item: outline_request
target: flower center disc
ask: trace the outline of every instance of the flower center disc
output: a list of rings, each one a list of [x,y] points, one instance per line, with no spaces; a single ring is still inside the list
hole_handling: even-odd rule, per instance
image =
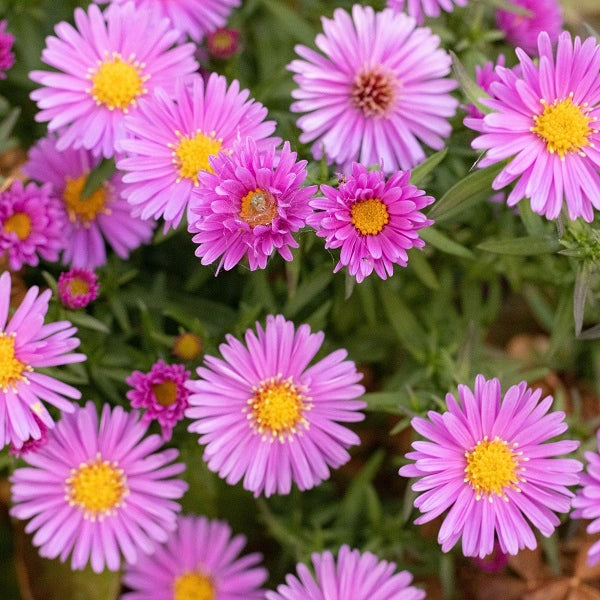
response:
[[[499,496],[505,496],[504,488],[509,487],[518,489],[517,485],[520,480],[517,474],[519,462],[518,456],[508,444],[497,437],[490,442],[487,437],[479,441],[472,451],[465,453],[467,464],[465,468],[465,480],[475,489],[477,500],[484,494],[491,498],[492,494]]]
[[[144,87],[144,82],[148,80],[150,76],[142,76],[141,71],[143,65],[136,60],[133,54],[126,62],[119,53],[113,53],[112,59],[105,58],[90,75],[93,86],[89,91],[98,105],[104,105],[111,111],[116,108],[126,112],[131,105],[135,105],[139,97],[148,91]]]
[[[241,199],[241,207],[239,216],[253,228],[260,225],[267,226],[271,224],[274,219],[278,214],[278,207],[276,198],[269,191],[258,188],[249,192]]]
[[[191,333],[182,333],[175,341],[173,352],[176,355],[185,360],[191,360],[197,357],[202,349],[202,344],[199,338],[195,335]]]
[[[179,170],[178,183],[184,178],[193,180],[195,186],[199,185],[198,174],[201,170],[213,173],[212,169],[209,162],[209,157],[217,154],[221,148],[222,144],[222,139],[216,139],[214,132],[207,136],[199,129],[193,137],[183,135],[178,131],[175,132],[180,141],[176,144],[169,144],[169,147],[173,149],[173,162]]]
[[[168,380],[156,384],[152,384],[151,388],[157,402],[161,406],[168,407],[175,403],[177,399],[177,384],[172,380]]]
[[[173,591],[174,591],[173,600],[214,600],[216,595],[214,586],[211,580],[207,577],[198,573],[190,572],[179,576],[175,579]]]
[[[352,205],[351,210],[352,223],[359,232],[363,235],[375,235],[380,233],[389,221],[389,213],[385,204],[380,199],[374,198],[364,200],[359,200]]]
[[[286,436],[290,437],[297,432],[297,426],[302,425],[308,429],[308,423],[303,416],[303,411],[311,409],[311,405],[305,401],[306,399],[290,378],[282,381],[280,377],[264,380],[254,391],[253,397],[248,400],[250,411],[248,419],[252,421],[252,426],[256,432],[263,435],[270,434],[271,440],[278,438],[282,443]]]
[[[4,224],[4,230],[8,233],[15,233],[20,240],[24,240],[28,238],[31,232],[32,226],[31,218],[26,213],[18,212],[9,217]]]
[[[71,295],[75,297],[79,296],[86,295],[90,292],[90,287],[87,282],[80,278],[75,278],[69,282],[69,291]]]
[[[393,74],[384,72],[381,68],[374,68],[372,69],[365,69],[356,76],[352,85],[351,92],[351,103],[367,117],[378,117],[385,116],[394,105],[396,95],[397,81]]]
[[[65,183],[65,188],[63,192],[63,198],[69,218],[73,222],[78,221],[89,227],[90,222],[95,220],[100,213],[108,213],[106,206],[107,200],[107,191],[105,187],[101,187],[96,190],[86,199],[82,199],[82,194],[87,178],[86,174],[80,177],[75,179],[67,177]]]
[[[102,520],[105,516],[114,514],[115,510],[121,506],[124,499],[128,493],[125,474],[118,466],[116,462],[111,463],[103,459],[99,453],[96,458],[82,464],[77,468],[72,469],[69,477],[66,481],[66,496],[70,504],[78,506],[84,511],[84,518],[94,520]]]
[[[17,382],[23,379],[23,371],[27,370],[27,366],[15,357],[15,350],[14,346],[15,336],[0,333],[0,388],[6,392],[9,387],[14,388]]]
[[[587,116],[582,108],[572,102],[572,95],[564,100],[556,101],[550,105],[541,100],[544,110],[542,114],[534,117],[535,126],[530,129],[546,142],[548,151],[553,154],[557,153],[562,160],[568,152],[581,152],[582,148],[590,145],[589,135],[596,132],[589,125],[594,119]]]

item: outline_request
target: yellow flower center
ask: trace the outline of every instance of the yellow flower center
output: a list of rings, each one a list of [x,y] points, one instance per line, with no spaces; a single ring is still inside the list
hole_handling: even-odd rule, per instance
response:
[[[72,296],[86,295],[90,292],[90,287],[88,283],[82,279],[77,277],[69,282],[69,291]]]
[[[297,386],[293,383],[291,378],[284,380],[280,376],[262,381],[259,386],[253,389],[254,395],[248,400],[249,410],[248,418],[255,432],[263,435],[263,440],[270,436],[271,442],[276,438],[283,442],[286,437],[290,438],[297,433],[299,425],[308,428],[309,424],[303,415],[304,411],[309,410],[312,406]]]
[[[32,226],[31,218],[26,213],[18,212],[9,217],[4,224],[4,230],[8,233],[15,233],[20,240],[24,240],[28,238],[31,232]]]
[[[351,209],[352,223],[359,232],[363,235],[378,235],[389,221],[389,214],[386,206],[380,199],[374,198],[358,201],[352,205]]]
[[[366,68],[357,74],[352,85],[350,99],[352,104],[367,117],[380,117],[388,115],[395,103],[397,89],[399,85],[396,77],[393,73],[384,71],[380,66],[373,68]]]
[[[210,578],[199,573],[193,572],[187,572],[182,575],[178,576],[175,580],[173,588],[173,600],[215,600],[216,596],[215,587]]]
[[[71,469],[70,477],[66,481],[66,498],[71,505],[78,506],[83,510],[85,518],[93,521],[102,519],[108,515],[114,514],[118,508],[122,506],[124,498],[128,495],[129,491],[126,484],[126,477],[122,469],[118,469],[118,463],[103,460],[99,452],[94,460],[92,459],[76,468]]]
[[[192,136],[184,135],[177,131],[175,133],[179,140],[178,144],[168,144],[169,148],[173,149],[173,162],[179,170],[178,183],[185,178],[193,180],[195,186],[199,186],[198,175],[201,170],[213,173],[212,169],[209,162],[209,157],[217,154],[221,148],[222,144],[222,139],[217,139],[214,132],[207,136],[200,129]]]
[[[192,360],[198,356],[202,349],[202,345],[200,339],[195,335],[191,333],[183,333],[175,341],[173,351],[174,354],[185,360]]]
[[[486,494],[491,502],[493,495],[505,497],[505,490],[508,486],[518,491],[518,483],[525,480],[518,475],[518,471],[522,470],[519,465],[521,453],[513,451],[516,445],[511,446],[505,441],[497,437],[491,441],[486,437],[482,440],[470,451],[465,453],[467,463],[465,469],[465,482],[469,483],[475,491],[477,500]]]
[[[152,391],[158,404],[164,407],[168,407],[175,403],[177,399],[177,384],[172,380],[166,380],[166,381],[151,385]]]
[[[232,33],[226,30],[222,30],[215,33],[211,38],[211,44],[214,50],[221,51],[225,51],[230,49],[235,42]]]
[[[88,75],[92,82],[92,87],[88,90],[98,105],[104,105],[110,110],[119,109],[126,113],[131,105],[135,105],[139,97],[148,92],[144,85],[150,76],[141,74],[145,64],[135,60],[134,53],[125,61],[118,52],[113,52],[111,59],[106,55],[104,60],[98,62],[98,66],[90,71]]]
[[[276,198],[267,190],[257,189],[248,192],[241,200],[241,207],[239,216],[253,228],[259,225],[265,226],[270,225],[278,213],[278,207]]]
[[[19,381],[24,379],[23,371],[33,370],[15,357],[15,350],[14,345],[16,334],[10,334],[0,333],[0,388],[5,392],[10,388],[14,389]]]
[[[103,213],[107,214],[109,211],[106,206],[108,198],[107,190],[104,186],[97,189],[87,199],[82,199],[82,193],[87,179],[87,175],[82,176],[74,179],[66,176],[63,198],[69,218],[72,222],[78,221],[87,226],[97,218],[98,214]]]
[[[597,130],[591,128],[590,124],[597,119],[586,116],[587,104],[580,106],[572,102],[573,93],[567,98],[561,101],[557,100],[549,106],[544,100],[540,100],[545,109],[542,114],[534,117],[535,126],[530,129],[546,142],[548,151],[552,154],[557,153],[563,161],[566,153],[576,152],[583,155],[582,148],[591,145],[589,137],[592,133],[597,133]]]

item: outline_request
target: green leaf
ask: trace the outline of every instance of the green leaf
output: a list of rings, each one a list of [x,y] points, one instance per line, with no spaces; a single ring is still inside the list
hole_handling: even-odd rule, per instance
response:
[[[262,0],[264,5],[276,18],[282,28],[294,39],[308,46],[313,46],[315,39],[315,33],[312,28],[300,15],[297,11],[291,9],[284,3],[279,0]]]
[[[409,268],[412,268],[417,276],[423,284],[432,290],[438,290],[440,286],[439,281],[427,258],[422,250],[417,248],[413,248],[408,252],[409,260]]]
[[[399,414],[400,398],[400,392],[372,392],[366,394],[361,397],[361,400],[367,402],[367,411],[384,412],[394,414]]]
[[[81,200],[84,201],[92,195],[97,190],[104,185],[104,183],[114,175],[116,171],[116,167],[114,159],[104,159],[95,169],[91,171],[85,182],[84,188],[81,194]]]
[[[485,241],[476,247],[482,250],[498,254],[523,256],[556,253],[560,248],[560,244],[557,238],[550,236],[527,236],[509,239],[490,239]]]
[[[83,312],[72,311],[68,313],[67,317],[75,326],[87,329],[98,331],[102,333],[109,334],[110,330],[105,323]]]
[[[444,149],[435,153],[429,157],[422,163],[413,169],[411,173],[410,182],[413,185],[419,187],[431,172],[443,161],[447,154],[448,150],[445,147]]]
[[[298,287],[297,291],[286,303],[283,311],[286,316],[292,318],[303,308],[330,284],[333,274],[328,266],[327,270],[323,269],[318,270],[311,273],[305,277]]]
[[[430,227],[420,231],[420,237],[428,244],[446,253],[464,258],[471,259],[475,258],[471,250],[460,244],[452,240],[447,236],[436,229]]]
[[[600,338],[600,324],[599,324],[584,331],[577,336],[577,340],[594,340]]]
[[[593,269],[592,265],[588,260],[579,265],[577,269],[575,282],[573,304],[575,328],[575,335],[579,336],[582,331],[586,299],[590,286],[591,278]]]
[[[529,10],[509,0],[486,0],[487,4],[497,9],[498,9],[515,14],[520,15],[527,17],[531,17],[535,15]]]
[[[0,151],[4,151],[10,147],[10,137],[21,112],[21,108],[15,106],[8,115],[0,124]]]
[[[491,185],[493,181],[505,166],[505,162],[501,162],[483,169],[477,170],[471,173],[452,187],[435,203],[432,206],[428,213],[428,218],[438,221],[450,214],[455,215],[476,203],[485,199],[491,195],[492,191]]]
[[[454,52],[450,51],[452,59],[453,72],[457,80],[467,99],[477,107],[483,114],[488,114],[492,110],[480,102],[481,99],[488,98],[490,97],[468,74],[464,67]]]

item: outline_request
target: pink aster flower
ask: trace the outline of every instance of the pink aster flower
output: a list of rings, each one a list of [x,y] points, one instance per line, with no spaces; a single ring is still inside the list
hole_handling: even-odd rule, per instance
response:
[[[7,24],[6,20],[0,20],[0,79],[6,79],[6,72],[14,65],[15,59],[14,53],[11,51],[15,40],[14,36],[6,31]]]
[[[163,440],[167,441],[171,439],[173,427],[184,417],[184,411],[188,406],[188,400],[189,392],[185,386],[190,376],[190,372],[186,370],[184,366],[179,364],[167,365],[162,359],[152,366],[149,374],[135,371],[126,379],[126,383],[134,388],[126,393],[126,397],[130,400],[132,407],[146,409],[142,419],[143,423],[149,423],[156,418],[162,429]]]
[[[80,309],[85,307],[97,298],[99,290],[98,278],[92,270],[74,268],[69,271],[61,273],[58,282],[58,295],[63,305],[71,309]]]
[[[409,169],[426,159],[420,142],[439,151],[452,130],[446,118],[454,116],[458,102],[448,93],[456,87],[456,82],[445,77],[450,72],[451,60],[449,55],[438,47],[441,40],[428,29],[416,27],[414,18],[388,9],[376,14],[372,8],[354,5],[351,16],[342,9],[335,9],[332,20],[322,18],[324,33],[317,36],[316,45],[325,56],[304,46],[296,46],[296,52],[305,60],[294,60],[289,66],[299,87],[291,93],[298,100],[292,104],[291,111],[308,113],[298,119],[297,124],[302,131],[300,142],[314,142],[311,153],[319,160],[323,154],[330,160],[344,167],[357,160],[366,165],[382,163],[386,172]]]
[[[538,35],[543,31],[547,32],[553,45],[557,40],[563,28],[562,12],[559,0],[512,0],[515,4],[529,11],[531,16],[523,15],[499,9],[496,14],[498,28],[503,31],[508,41],[512,44],[521,48],[531,54],[535,54],[537,50]]]
[[[226,28],[219,28],[208,35],[207,44],[210,54],[216,58],[223,59],[227,59],[239,51],[239,39],[240,31],[236,29]]]
[[[249,329],[245,336],[246,346],[229,334],[219,348],[224,360],[210,356],[205,356],[205,366],[197,369],[200,380],[187,383],[191,393],[186,416],[195,420],[187,430],[200,434],[199,443],[206,445],[204,456],[209,468],[233,485],[243,479],[243,487],[256,495],[289,494],[293,479],[301,490],[310,489],[329,477],[329,467],[336,468],[349,461],[348,447],[359,443],[358,435],[336,422],[356,422],[365,418],[359,411],[367,405],[355,399],[364,394],[364,388],[357,383],[362,377],[352,361],[346,360],[346,350],[337,350],[309,367],[310,363],[323,344],[323,332],[312,334],[308,325],[301,325],[296,331],[293,323],[280,316],[269,315],[264,330],[257,322],[257,333]]]
[[[50,434],[48,443],[37,452],[23,456],[30,467],[17,469],[11,477],[13,507],[10,514],[21,520],[30,520],[24,531],[34,533],[33,544],[39,547],[41,556],[52,559],[59,557],[63,563],[71,553],[71,569],[84,569],[89,562],[95,572],[120,569],[121,553],[131,565],[143,553],[152,553],[158,544],[167,541],[169,532],[174,530],[180,505],[176,500],[182,497],[187,488],[186,482],[173,478],[186,468],[182,463],[171,464],[179,454],[174,448],[157,452],[162,443],[159,435],[144,436],[147,428],[139,421],[136,413],[128,414],[119,406],[112,408],[105,403],[99,420],[95,404],[89,402],[73,414],[65,415]]]
[[[297,564],[297,576],[289,574],[286,578],[286,584],[278,586],[277,592],[267,591],[265,600],[345,600],[349,599],[356,600],[422,600],[425,596],[425,592],[410,585],[413,576],[407,571],[396,572],[396,563],[381,560],[370,552],[362,553],[345,545],[340,548],[337,561],[329,551],[320,554],[314,553],[312,557],[315,574],[314,578],[307,566],[302,563]]]
[[[265,121],[267,110],[263,105],[248,98],[249,90],[240,90],[239,82],[235,79],[228,87],[225,77],[212,73],[205,84],[200,74],[179,83],[173,101],[161,90],[140,104],[139,110],[124,121],[131,137],[121,144],[128,157],[118,161],[118,168],[125,172],[123,193],[133,207],[133,213],[144,219],[164,217],[166,224],[175,227],[179,224],[194,188],[199,185],[199,173],[212,170],[209,159],[221,150],[230,151],[235,141],[250,136],[256,139],[259,148],[264,149],[275,146],[280,140],[268,137],[275,131],[275,121]]]
[[[41,111],[36,115],[36,121],[49,121],[48,130],[60,132],[58,147],[61,151],[70,147],[90,149],[95,155],[114,156],[118,141],[125,136],[123,121],[125,114],[136,112],[139,99],[161,86],[168,93],[173,93],[175,80],[179,77],[194,72],[198,66],[193,57],[194,44],[187,44],[171,49],[180,34],[171,28],[168,18],[157,20],[151,12],[137,8],[131,1],[120,7],[112,7],[104,17],[97,5],[91,5],[86,12],[80,8],[75,9],[75,29],[64,21],[55,26],[56,37],[49,37],[41,59],[60,72],[34,71],[29,76],[43,87],[31,93],[31,98],[37,102]]]
[[[35,266],[39,265],[39,257],[49,261],[57,261],[64,242],[65,216],[59,201],[51,196],[51,187],[47,185],[39,187],[34,183],[30,183],[25,186],[20,180],[16,180],[9,189],[0,194],[0,253],[7,252],[9,265],[12,270],[19,270],[25,264]]]
[[[85,355],[71,352],[80,345],[79,339],[73,337],[77,330],[68,320],[43,325],[51,293],[49,289],[40,294],[36,286],[29,289],[25,297],[11,318],[8,319],[11,289],[11,277],[7,271],[0,276],[0,449],[11,442],[18,449],[31,438],[37,440],[42,436],[39,420],[48,428],[53,427],[53,421],[42,400],[65,412],[73,412],[74,406],[68,399],[80,399],[81,392],[37,370],[41,368],[58,366],[85,360]]]
[[[134,591],[123,595],[122,600],[174,599],[239,600],[264,600],[264,593],[260,587],[267,577],[267,571],[258,565],[263,557],[257,553],[239,556],[247,540],[241,534],[232,538],[232,530],[224,521],[210,520],[205,517],[187,516],[178,518],[178,529],[170,537],[168,541],[151,556],[145,557],[134,566],[127,566],[124,576],[124,584]]]
[[[232,10],[240,5],[241,0],[134,0],[136,8],[154,11],[160,17],[168,17],[177,30],[188,35],[196,42],[201,41],[205,34],[212,32],[226,24]],[[117,5],[125,4],[128,0],[112,0],[112,4]],[[111,0],[94,0],[100,3],[105,3]]]
[[[121,198],[122,184],[118,175],[112,177],[86,199],[82,201],[82,193],[90,171],[98,166],[101,160],[86,150],[69,148],[62,151],[58,150],[56,138],[52,135],[39,141],[29,152],[29,161],[23,168],[25,173],[38,181],[52,185],[54,195],[61,201],[63,210],[66,215],[66,224],[63,229],[63,240],[66,245],[62,257],[63,262],[77,268],[94,269],[106,263],[105,240],[118,256],[124,259],[128,258],[130,252],[151,239],[154,223],[146,222],[132,216],[129,204]]]
[[[423,514],[415,522],[419,524],[430,521],[448,510],[437,538],[444,552],[449,551],[461,537],[463,554],[482,558],[493,551],[496,537],[503,553],[513,555],[524,548],[534,549],[538,543],[526,518],[547,538],[560,522],[555,512],[569,513],[572,494],[566,486],[577,485],[582,464],[576,460],[555,457],[574,451],[580,442],[567,440],[543,443],[567,431],[564,412],[548,412],[553,401],[550,395],[540,401],[541,391],[528,389],[526,381],[511,387],[502,399],[499,380],[477,375],[474,392],[464,385],[458,385],[459,404],[451,393],[446,396],[448,411],[442,414],[430,410],[428,419],[414,418],[411,423],[414,429],[429,441],[413,442],[414,451],[405,456],[416,462],[399,469],[402,476],[420,478],[411,488],[420,493],[414,504]]]
[[[269,257],[276,251],[287,261],[293,260],[290,248],[297,248],[298,244],[292,235],[305,225],[307,217],[312,213],[308,200],[316,191],[316,186],[301,187],[306,177],[306,161],[296,162],[297,154],[291,151],[287,141],[281,151],[269,150],[261,152],[254,139],[247,138],[244,143],[238,144],[231,155],[222,152],[210,161],[215,174],[203,171],[200,175],[201,185],[197,190],[190,206],[189,231],[194,234],[193,241],[199,245],[196,254],[204,265],[211,264],[220,258],[218,269],[230,270],[246,255],[251,269],[265,268]]]
[[[31,438],[24,442],[19,448],[12,442],[9,449],[9,454],[18,457],[23,456],[30,452],[38,452],[48,441],[48,433],[49,429],[41,419],[40,420],[34,412],[33,417],[37,424],[40,430],[40,438]]]
[[[387,0],[387,6],[397,11],[405,10],[410,15],[416,19],[418,24],[422,24],[425,17],[439,17],[442,10],[446,12],[453,12],[454,5],[462,7],[467,5],[468,0]]]
[[[573,518],[590,519],[591,521],[587,527],[587,532],[591,534],[597,534],[600,530],[600,456],[598,452],[586,452],[585,457],[588,463],[585,473],[581,475],[581,488],[577,489],[577,494],[572,503],[575,510],[572,515]],[[598,540],[588,549],[588,561],[589,565],[594,565],[600,562],[600,540]],[[596,433],[597,439],[598,447],[600,450],[600,429]]]
[[[496,64],[492,61],[487,62],[483,67],[479,65],[475,66],[476,76],[476,83],[482,90],[489,94],[491,92],[490,88],[492,83],[501,81],[495,70],[496,66],[505,67],[505,59],[504,55],[499,55]],[[484,116],[482,112],[473,104],[469,104],[467,108],[468,116],[474,119],[482,119]]]
[[[517,180],[506,202],[512,207],[525,197],[530,198],[532,210],[553,220],[558,216],[565,200],[571,220],[582,217],[589,222],[594,218],[594,208],[600,208],[600,135],[595,123],[600,115],[600,80],[597,76],[600,66],[600,47],[594,38],[588,38],[583,44],[578,36],[573,43],[569,32],[560,35],[555,65],[550,38],[546,33],[539,34],[539,67],[521,50],[517,49],[523,76],[519,76],[512,70],[497,67],[496,71],[501,81],[492,84],[490,88],[493,98],[480,100],[494,111],[481,119],[465,119],[465,125],[483,133],[471,143],[474,148],[488,151],[478,165],[484,167],[508,159],[508,163],[493,182],[493,189],[498,190]]]
[[[419,238],[418,231],[434,222],[427,219],[421,210],[435,200],[409,183],[410,172],[397,172],[387,180],[381,171],[369,171],[362,165],[354,163],[351,174],[336,188],[325,185],[320,186],[325,197],[312,199],[310,204],[317,212],[307,218],[307,223],[316,229],[317,235],[326,239],[325,248],[341,248],[340,259],[334,270],[338,271],[344,266],[348,266],[348,271],[359,283],[374,271],[383,279],[393,274],[394,263],[406,267],[408,259],[407,250],[413,247],[424,248],[424,241]]]

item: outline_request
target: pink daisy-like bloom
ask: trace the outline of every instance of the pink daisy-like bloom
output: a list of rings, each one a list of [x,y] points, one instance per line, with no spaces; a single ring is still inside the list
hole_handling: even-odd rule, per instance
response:
[[[65,215],[60,204],[51,194],[51,189],[49,185],[38,186],[34,183],[23,185],[22,181],[16,179],[9,189],[0,194],[0,253],[7,252],[9,268],[18,271],[23,265],[38,266],[40,257],[48,261],[57,261],[64,242]]]
[[[218,269],[230,270],[246,255],[251,269],[265,268],[268,258],[276,251],[288,262],[293,258],[290,248],[297,248],[298,244],[292,235],[305,225],[307,218],[312,212],[308,199],[316,193],[317,186],[301,187],[306,177],[306,161],[296,162],[297,154],[290,151],[289,142],[285,143],[281,151],[269,150],[261,152],[254,139],[248,138],[244,142],[237,145],[232,154],[221,153],[210,161],[215,174],[203,171],[200,175],[201,184],[190,205],[189,231],[194,234],[193,241],[199,245],[195,255],[201,257],[203,265],[211,264],[220,258]]]
[[[132,216],[129,204],[121,198],[122,186],[119,175],[113,176],[82,202],[82,193],[89,174],[102,161],[90,152],[83,149],[58,150],[56,138],[52,135],[39,141],[30,149],[28,162],[22,169],[31,178],[52,185],[54,195],[61,201],[67,218],[63,233],[65,246],[61,261],[74,267],[92,270],[106,263],[105,240],[120,258],[126,259],[131,251],[150,241],[154,224]]]
[[[184,366],[179,364],[167,365],[162,359],[152,366],[149,373],[135,371],[126,379],[126,383],[134,388],[126,393],[126,397],[130,400],[132,407],[146,409],[141,420],[147,424],[156,418],[162,429],[163,440],[167,441],[171,439],[173,427],[184,417],[184,411],[188,406],[189,391],[186,387],[186,383],[189,379],[190,373]]]
[[[153,552],[158,544],[167,541],[169,532],[174,530],[180,505],[177,501],[187,489],[186,482],[174,478],[186,468],[182,463],[170,464],[179,456],[176,449],[158,450],[163,442],[157,434],[143,438],[148,428],[139,421],[137,413],[128,414],[120,407],[112,408],[105,403],[99,420],[95,404],[89,402],[73,414],[65,415],[50,434],[48,443],[37,452],[23,456],[30,467],[17,469],[11,477],[13,507],[10,515],[22,520],[30,520],[24,531],[34,533],[33,542],[43,557],[53,559],[59,557],[63,563],[71,553],[71,569],[84,569],[89,562],[95,572],[119,570],[122,554],[128,563],[134,563],[141,554]]]
[[[194,421],[187,430],[200,434],[199,443],[206,445],[204,456],[209,468],[233,485],[243,479],[243,487],[256,495],[289,494],[293,479],[301,490],[310,489],[329,477],[329,468],[336,468],[350,460],[346,448],[360,442],[358,435],[336,422],[357,422],[365,417],[360,411],[367,404],[356,399],[364,393],[364,387],[358,384],[362,376],[344,350],[337,350],[309,367],[310,363],[323,343],[324,333],[311,333],[308,325],[301,325],[296,331],[293,323],[280,316],[269,315],[264,329],[257,323],[257,332],[248,329],[245,336],[246,346],[229,334],[219,348],[224,360],[210,356],[205,356],[205,366],[197,369],[200,380],[188,382],[190,407],[185,414]]]
[[[307,566],[301,562],[297,566],[297,576],[289,574],[286,578],[286,584],[278,586],[277,592],[267,591],[265,600],[362,600],[422,600],[425,596],[425,592],[410,585],[413,576],[407,571],[396,572],[396,563],[381,560],[371,552],[362,553],[345,545],[340,548],[337,561],[329,551],[313,554],[312,558],[315,574],[314,578]]]
[[[99,287],[97,275],[93,271],[86,269],[74,268],[69,271],[61,273],[58,280],[58,295],[63,305],[73,310],[84,308],[98,297]]]
[[[85,355],[71,352],[80,345],[79,339],[73,337],[77,330],[68,320],[43,325],[52,291],[47,290],[39,294],[39,289],[35,286],[29,289],[25,297],[10,319],[8,318],[11,292],[11,277],[7,271],[0,276],[0,449],[11,442],[17,450],[30,439],[39,440],[42,436],[39,420],[49,429],[54,426],[52,418],[42,402],[46,402],[65,412],[73,412],[74,406],[70,399],[78,400],[82,396],[78,390],[47,375],[37,372],[38,368],[51,367],[85,361]]]
[[[394,263],[406,267],[408,259],[407,250],[413,247],[422,248],[426,244],[419,238],[418,230],[433,224],[420,210],[433,203],[434,199],[409,183],[411,172],[397,172],[387,180],[381,171],[369,171],[362,165],[354,162],[351,174],[336,188],[322,184],[321,189],[325,197],[312,199],[310,204],[317,212],[307,218],[307,223],[316,229],[317,235],[326,239],[325,248],[341,248],[340,259],[334,270],[336,272],[346,265],[350,274],[360,283],[374,271],[383,279],[393,274]]]
[[[6,31],[7,24],[6,20],[0,20],[0,80],[6,78],[6,72],[14,65],[15,59],[15,54],[11,51],[15,40],[14,36]]]
[[[564,200],[571,220],[581,217],[590,223],[594,217],[594,208],[600,208],[600,135],[595,123],[600,115],[600,80],[597,76],[600,66],[600,47],[593,37],[583,43],[578,36],[573,43],[568,31],[560,35],[555,63],[550,37],[544,31],[539,38],[539,66],[535,64],[522,50],[517,49],[523,76],[518,76],[514,70],[496,67],[500,81],[490,85],[491,98],[480,100],[494,111],[480,119],[465,118],[465,125],[483,133],[471,143],[474,148],[488,151],[477,166],[484,167],[510,158],[508,163],[493,182],[493,189],[498,190],[517,180],[507,200],[508,206],[513,206],[526,196],[530,199],[532,210],[552,220],[559,216]]]
[[[179,35],[171,26],[168,19],[157,20],[152,12],[137,8],[131,1],[120,7],[111,7],[104,16],[97,5],[91,5],[86,12],[79,7],[74,11],[76,29],[64,21],[55,26],[56,37],[48,37],[41,60],[60,72],[32,71],[29,77],[44,87],[31,93],[31,98],[37,102],[41,111],[35,116],[37,121],[48,122],[49,131],[60,131],[58,149],[63,150],[71,146],[90,150],[96,155],[113,156],[117,149],[117,144],[125,135],[123,121],[125,114],[136,112],[139,99],[159,87],[173,94],[175,79],[195,71],[199,67],[193,57],[194,44],[187,44],[171,49]]]
[[[422,24],[425,17],[440,17],[441,11],[452,12],[455,6],[463,7],[467,5],[468,0],[387,0],[387,6],[397,11],[405,11],[417,20],[417,23]]]
[[[186,34],[195,41],[199,43],[206,34],[214,31],[226,24],[232,10],[240,5],[241,0],[134,0],[137,8],[153,11],[161,17],[167,17],[178,31]],[[114,5],[123,5],[129,0],[111,0]],[[110,0],[94,0],[99,3],[105,3]]]
[[[451,65],[450,55],[438,47],[441,40],[428,29],[417,27],[414,18],[388,9],[376,14],[371,7],[354,5],[351,17],[344,9],[335,9],[332,20],[322,17],[324,34],[317,35],[316,44],[325,56],[304,46],[296,46],[295,51],[305,60],[294,60],[288,65],[299,88],[291,93],[297,101],[292,104],[291,111],[308,113],[298,119],[297,124],[302,131],[300,142],[314,142],[311,153],[318,160],[324,153],[328,160],[347,168],[354,160],[366,165],[382,163],[386,172],[409,169],[426,159],[420,142],[437,150],[441,150],[452,129],[447,119],[455,114],[458,102],[448,93],[456,87],[456,82],[447,78]]]
[[[430,410],[428,419],[414,418],[411,423],[414,429],[429,441],[413,442],[414,451],[405,456],[416,462],[400,468],[400,475],[419,478],[411,488],[420,493],[414,504],[423,514],[414,522],[419,524],[431,521],[449,509],[439,532],[438,540],[444,552],[450,551],[462,535],[463,555],[484,557],[493,552],[496,537],[502,553],[514,555],[524,548],[534,549],[538,542],[526,518],[547,538],[561,522],[554,512],[569,512],[573,495],[566,486],[577,485],[582,464],[576,460],[555,457],[574,451],[580,442],[567,440],[543,443],[567,431],[564,412],[548,412],[553,401],[550,395],[541,400],[541,390],[530,390],[525,382],[512,386],[502,398],[498,379],[487,380],[481,375],[477,375],[474,392],[464,385],[458,385],[459,404],[451,393],[446,396],[448,411],[442,414]]]
[[[577,489],[577,494],[572,503],[575,510],[572,515],[573,518],[590,519],[591,521],[587,527],[587,532],[591,534],[597,534],[600,530],[600,456],[598,452],[586,452],[585,457],[587,460],[586,472],[581,475],[581,488]],[[588,549],[588,561],[589,565],[594,565],[600,562],[600,540],[598,540]],[[600,429],[597,433],[597,439],[598,447],[600,450]]]
[[[145,219],[164,217],[167,226],[177,227],[182,217],[193,190],[199,185],[199,173],[212,170],[209,159],[221,150],[230,151],[235,141],[250,136],[257,140],[258,147],[262,149],[273,147],[280,141],[276,138],[267,138],[275,131],[275,121],[265,121],[267,110],[263,105],[250,99],[248,90],[240,90],[239,82],[235,79],[228,87],[225,77],[212,73],[205,84],[201,75],[179,81],[174,101],[160,89],[153,97],[140,102],[139,110],[124,121],[131,137],[121,144],[128,157],[119,160],[118,166],[124,173],[124,195],[133,207],[133,214]]]
[[[552,43],[556,42],[563,28],[562,9],[558,0],[513,0],[515,4],[529,11],[531,16],[523,15],[499,9],[496,14],[498,28],[503,31],[508,41],[512,44],[531,54],[535,54],[537,50],[538,35],[543,31],[547,32]]]
[[[34,412],[33,416],[39,427],[41,433],[39,439],[31,438],[22,444],[22,446],[18,447],[12,442],[9,449],[9,454],[17,457],[21,457],[30,452],[36,452],[48,442],[48,433],[49,429],[42,420],[38,418]]]
[[[483,67],[479,65],[475,66],[476,76],[476,83],[482,90],[489,94],[490,94],[490,88],[492,83],[499,82],[500,78],[495,71],[496,66],[505,67],[505,59],[504,55],[499,55],[496,64],[492,61],[487,62]],[[468,117],[475,119],[481,119],[485,116],[472,102],[467,108]]]
[[[245,536],[240,535],[233,537],[228,523],[203,517],[187,516],[178,518],[178,527],[166,543],[151,556],[145,557],[134,566],[127,566],[123,579],[124,584],[134,591],[122,595],[122,600],[245,600],[264,600],[264,593],[260,587],[267,577],[267,571],[259,565],[263,557],[257,553],[239,556],[246,542]]]

